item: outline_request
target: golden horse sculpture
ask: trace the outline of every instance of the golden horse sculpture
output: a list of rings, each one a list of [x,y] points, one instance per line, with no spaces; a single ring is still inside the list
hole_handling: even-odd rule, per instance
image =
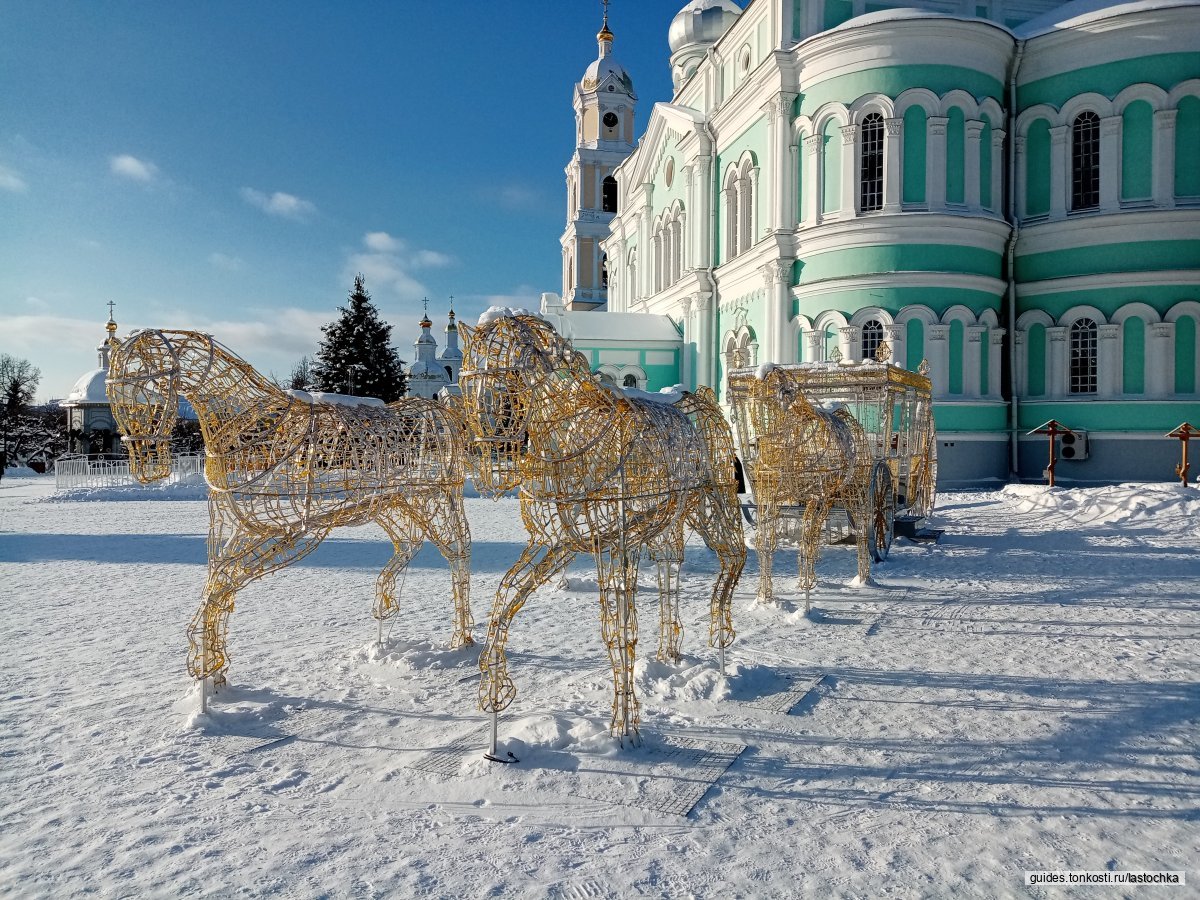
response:
[[[207,709],[208,679],[221,686],[228,663],[226,632],[236,593],[243,585],[305,557],[336,527],[379,522],[393,543],[395,553],[378,576],[373,614],[380,624],[399,613],[398,580],[426,538],[435,544],[450,566],[454,606],[453,647],[473,644],[469,596],[471,539],[463,505],[465,461],[460,418],[434,401],[408,397],[395,403],[330,396],[331,402],[315,402],[310,394],[283,391],[209,336],[195,331],[138,330],[128,335],[111,355],[107,392],[135,476],[145,484],[170,474],[170,438],[182,396],[195,408],[205,443],[210,520],[207,581],[200,606],[189,627],[188,673],[202,682],[202,708]]]
[[[517,690],[507,670],[505,648],[511,623],[532,592],[565,569],[577,553],[592,553],[596,560],[600,592],[601,628],[613,671],[612,735],[637,739],[640,707],[634,691],[633,668],[638,635],[635,599],[639,559],[644,547],[659,565],[660,625],[659,658],[679,659],[678,571],[683,555],[684,525],[694,528],[719,558],[720,568],[710,601],[710,644],[723,652],[735,637],[730,614],[731,597],[746,557],[737,502],[732,435],[709,389],[681,396],[672,404],[667,395],[629,395],[601,384],[580,355],[541,318],[526,312],[492,309],[475,328],[459,326],[465,345],[460,381],[464,417],[475,444],[469,460],[477,486],[487,494],[518,488],[528,543],[517,562],[504,576],[496,597],[481,659],[480,708],[492,714],[491,756],[496,750],[496,714],[511,705]]]
[[[815,564],[819,557],[825,523],[833,505],[843,506],[855,528],[857,548],[857,577],[864,582],[870,578],[871,564],[868,536],[871,523],[869,497],[874,461],[864,428],[843,405],[830,411],[809,400],[788,368],[766,366],[758,370],[738,370],[729,376],[731,406],[744,466],[757,508],[755,547],[760,562],[759,602],[774,601],[772,580],[773,556],[782,537],[794,537],[798,546],[799,588],[805,592],[807,611],[811,590],[816,585]],[[798,529],[794,518],[784,514],[792,510],[800,510]]]

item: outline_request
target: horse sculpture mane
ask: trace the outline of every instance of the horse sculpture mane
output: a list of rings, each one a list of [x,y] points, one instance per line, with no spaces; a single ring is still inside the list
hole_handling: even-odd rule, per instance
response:
[[[334,527],[375,521],[385,529],[396,551],[377,581],[374,614],[381,624],[399,611],[397,583],[400,575],[427,537],[450,563],[455,609],[453,647],[472,643],[469,597],[470,537],[462,502],[465,457],[460,419],[434,401],[408,397],[389,405],[320,403],[283,391],[209,336],[195,331],[142,330],[122,340],[111,356],[108,394],[131,459],[131,469],[143,482],[163,477],[170,472],[169,440],[182,396],[195,408],[205,443],[205,476],[210,488],[209,572],[203,600],[190,626],[189,672],[203,683],[202,703],[206,703],[208,679],[220,685],[227,662],[225,632],[236,592],[244,584],[294,562],[311,552]]]

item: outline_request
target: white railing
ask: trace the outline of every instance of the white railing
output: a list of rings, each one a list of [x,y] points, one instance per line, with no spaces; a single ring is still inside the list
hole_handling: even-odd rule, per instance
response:
[[[137,482],[130,473],[128,457],[119,456],[101,457],[69,456],[59,457],[55,462],[55,489],[114,487],[132,485]],[[156,483],[161,484],[175,483],[188,476],[202,474],[204,470],[204,453],[197,454],[176,455],[172,457],[172,470],[168,478]]]

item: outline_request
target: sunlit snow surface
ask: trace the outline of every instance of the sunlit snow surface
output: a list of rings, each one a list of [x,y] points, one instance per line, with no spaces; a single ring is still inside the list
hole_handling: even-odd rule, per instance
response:
[[[751,605],[757,573],[752,553],[735,602],[736,640],[724,680],[705,641],[714,556],[692,541],[683,577],[686,658],[678,667],[652,661],[658,624],[651,567],[643,566],[637,687],[643,704],[643,746],[623,750],[607,734],[609,682],[590,561],[577,560],[564,582],[539,591],[516,619],[508,647],[519,698],[500,720],[500,748],[521,758],[516,766],[485,762],[486,720],[475,710],[476,652],[450,649],[449,577],[443,559],[426,546],[404,582],[406,616],[378,647],[370,611],[374,580],[391,550],[377,527],[339,530],[305,561],[243,589],[231,625],[231,685],[202,717],[184,670],[185,634],[205,577],[205,502],[133,502],[112,491],[52,503],[52,478],[6,477],[0,487],[0,893],[19,897],[233,895],[406,897],[1021,896],[1024,869],[1186,870],[1194,882],[1200,819],[1200,666],[1200,492],[1163,485],[1049,491],[1031,486],[942,496],[937,523],[947,534],[935,548],[898,541],[870,587],[851,587],[853,549],[827,549],[811,616],[793,591],[794,559],[777,557],[784,603],[771,609]],[[521,549],[516,502],[468,499],[474,546],[473,606],[481,643],[497,582]]]

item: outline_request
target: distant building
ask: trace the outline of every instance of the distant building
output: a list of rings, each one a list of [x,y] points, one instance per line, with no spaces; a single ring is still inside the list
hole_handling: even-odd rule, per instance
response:
[[[116,341],[117,324],[111,314],[106,325],[106,337],[98,348],[98,367],[85,373],[78,379],[65,399],[59,405],[67,411],[68,452],[91,455],[121,452],[120,437],[106,392],[106,382],[109,370],[110,352]]]
[[[426,313],[420,322],[421,333],[414,343],[415,357],[408,371],[407,395],[430,399],[435,397],[442,388],[457,384],[463,356],[458,344],[458,335],[455,314],[451,308],[446,329],[446,349],[439,355],[437,351],[437,342],[431,333],[432,323]]]

